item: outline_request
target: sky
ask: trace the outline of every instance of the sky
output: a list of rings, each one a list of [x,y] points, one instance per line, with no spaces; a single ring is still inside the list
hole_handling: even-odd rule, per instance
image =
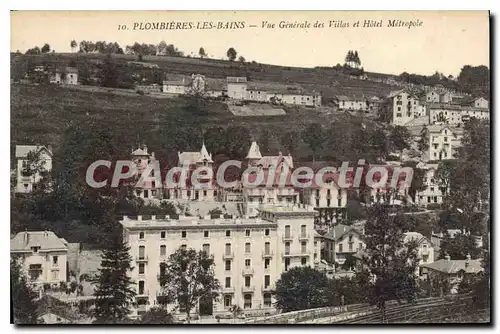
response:
[[[204,48],[209,56],[219,59],[225,56],[228,48],[232,47],[248,61],[278,65],[310,67],[343,64],[347,50],[357,50],[363,67],[366,71],[393,74],[405,72],[430,75],[437,71],[447,75],[457,76],[464,65],[489,65],[489,13],[485,11],[286,11],[216,11],[210,12],[194,11],[11,11],[11,52],[20,51],[24,53],[27,49],[47,43],[58,52],[71,52],[70,41],[74,39],[78,42],[82,40],[118,42],[122,48],[135,42],[157,44],[163,40],[187,54],[197,54],[200,47]],[[239,22],[240,28],[244,23],[244,28],[226,29],[200,29],[211,23],[216,26],[220,22]],[[185,29],[151,30],[139,29],[154,22],[163,22],[167,25]],[[413,21],[417,27],[388,27],[390,20]],[[293,28],[279,28],[279,22],[302,23],[310,26]],[[383,27],[362,27],[366,20],[371,20]],[[271,28],[262,28],[264,21],[275,25]],[[335,21],[334,26],[330,28],[330,21]],[[324,27],[314,27],[316,22]],[[358,20],[361,27],[354,27]]]

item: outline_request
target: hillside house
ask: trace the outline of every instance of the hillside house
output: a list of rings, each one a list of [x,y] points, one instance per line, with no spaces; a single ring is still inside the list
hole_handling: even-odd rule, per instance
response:
[[[424,189],[419,191],[416,195],[415,199],[415,203],[421,206],[425,207],[428,205],[433,203],[438,204],[442,204],[444,197],[446,194],[446,189],[443,189],[438,183],[434,176],[438,168],[438,164],[428,164],[421,162],[415,166],[419,169],[425,170],[425,174],[423,182]]]
[[[439,252],[442,240],[445,238],[445,234],[449,234],[447,235],[452,239],[456,237],[457,235],[462,234],[470,235],[470,232],[459,230],[461,229],[449,229],[444,232],[436,233],[432,230],[431,237],[431,241],[433,245],[436,252]],[[474,237],[476,245],[476,247],[481,248],[483,247],[483,240],[482,236],[478,236],[476,235],[472,237]]]
[[[51,83],[57,84],[76,85],[78,84],[78,69],[73,67],[67,67],[63,68],[57,68],[50,74],[49,81]]]
[[[167,80],[163,81],[163,93],[175,94],[182,95],[188,94],[189,90],[189,88],[191,85],[191,80],[188,79],[184,77],[180,80]]]
[[[227,91],[229,98],[239,100],[246,100],[247,98],[247,78],[245,77],[227,77]]]
[[[161,93],[163,88],[161,85],[155,84],[137,84],[139,85],[135,85],[135,90],[138,92],[142,92],[146,94],[155,93]]]
[[[312,93],[308,93],[298,90],[294,92],[272,91],[268,91],[266,95],[266,100],[271,103],[274,101],[284,104],[297,105],[308,106],[313,107],[317,107],[321,106],[321,95],[314,92]]]
[[[357,252],[365,248],[366,245],[361,232],[352,226],[341,224],[339,224],[334,227],[326,234],[324,236],[324,256],[327,262],[332,263],[337,263],[340,265],[344,264],[348,255],[354,256]]]
[[[214,177],[213,173],[208,172],[213,170],[213,165],[212,154],[209,153],[203,143],[200,151],[196,152],[178,152],[178,167],[186,168],[188,172],[184,176],[180,173],[176,174],[173,181],[179,183],[179,185],[173,186],[167,186],[165,193],[167,199],[174,199],[188,201],[215,201],[215,197],[217,196],[217,191],[213,181]],[[198,178],[199,184],[192,184],[191,180],[192,172],[201,167],[208,169],[200,173]],[[185,182],[182,182],[180,178],[184,178]]]
[[[338,105],[339,110],[350,111],[359,111],[368,112],[368,102],[365,97],[355,96],[349,96],[341,95],[343,96],[338,96],[336,97],[336,101]]]
[[[490,119],[490,113],[488,109],[474,107],[472,106],[468,106],[452,104],[443,104],[430,104],[428,107],[430,124],[446,124],[455,125],[462,124],[472,118],[483,119]]]
[[[256,168],[263,171],[263,179],[260,185],[252,187],[243,187],[243,195],[246,214],[252,216],[258,214],[258,208],[263,204],[274,204],[278,205],[293,204],[299,203],[299,193],[291,181],[291,176],[294,168],[293,159],[290,155],[286,156],[280,152],[278,156],[262,156],[258,144],[253,141],[246,157],[248,167]],[[256,182],[257,178],[256,173],[251,173],[248,178],[250,183]]]
[[[30,145],[16,145],[15,156],[17,161],[16,166],[16,187],[15,192],[20,193],[29,193],[33,191],[41,180],[45,172],[49,173],[52,169],[52,162],[53,154],[50,146]],[[30,159],[38,159],[36,161]]]
[[[458,287],[464,277],[477,275],[483,271],[480,259],[472,260],[469,255],[466,260],[451,260],[449,256],[445,256],[447,257],[431,263],[421,265],[422,270],[427,273],[429,279],[433,280],[434,279],[446,280],[450,287],[450,291],[448,293],[454,294],[458,292]]]
[[[22,269],[25,273],[29,281],[39,287],[45,284],[59,285],[60,282],[67,282],[67,257],[68,249],[66,240],[59,237],[50,231],[27,231],[25,232],[19,232],[10,242],[10,250],[11,256],[17,257]]]
[[[421,114],[422,112],[419,101],[418,97],[414,94],[405,89],[403,89],[398,91],[390,93],[388,97],[392,102],[393,115],[392,120],[392,124],[402,126]]]
[[[422,265],[434,262],[435,255],[433,247],[431,241],[420,233],[416,232],[406,232],[403,236],[403,242],[407,243],[414,240],[417,244],[418,250],[418,258],[419,262],[416,274],[421,278],[426,278],[426,275],[422,274],[426,271],[421,269]]]
[[[430,160],[442,160],[453,159],[457,149],[461,146],[461,139],[463,130],[456,128],[452,129],[451,127],[444,125],[428,125],[429,147],[428,156]]]
[[[474,99],[473,104],[473,106],[476,108],[483,109],[487,109],[489,108],[489,104],[488,100],[483,97],[481,97]]]

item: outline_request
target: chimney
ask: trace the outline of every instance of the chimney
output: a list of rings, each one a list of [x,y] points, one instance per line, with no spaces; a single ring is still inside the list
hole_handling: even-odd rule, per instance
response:
[[[137,215],[138,221],[142,221],[142,215],[138,215],[138,217]]]
[[[24,239],[25,245],[28,245],[29,241],[29,235],[27,231],[25,229],[24,235]]]
[[[152,215],[151,220],[156,220],[156,215]]]
[[[445,259],[448,261],[452,260],[451,259],[449,255],[450,254],[446,254]]]
[[[470,254],[467,254],[465,264],[465,268],[467,268],[469,266],[471,258]]]
[[[144,144],[143,149],[146,154],[148,153],[147,150],[147,146],[145,145]]]
[[[52,145],[48,145],[47,147],[48,151],[52,152]]]
[[[151,154],[152,159],[153,158],[155,158],[155,154],[153,151]]]

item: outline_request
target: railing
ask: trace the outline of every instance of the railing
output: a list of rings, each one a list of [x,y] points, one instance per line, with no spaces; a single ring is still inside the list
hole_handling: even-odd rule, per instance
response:
[[[248,293],[253,292],[255,291],[255,287],[253,286],[243,286],[241,289],[242,293]]]
[[[262,253],[262,257],[264,258],[268,258],[273,257],[274,253],[273,251],[268,251],[270,252],[263,251]]]
[[[285,241],[293,240],[293,238],[292,234],[290,234],[282,236],[282,240]]]
[[[224,253],[222,256],[223,260],[229,259],[233,259],[234,257],[234,252],[227,252],[229,253]]]
[[[270,285],[268,286],[263,286],[261,290],[263,291],[261,292],[271,292],[273,290],[271,286]]]
[[[148,292],[149,291],[145,289],[142,291],[138,291],[136,295],[136,298],[142,298],[147,297],[149,296]]]
[[[147,262],[148,260],[148,256],[146,255],[144,256],[140,256],[136,257],[136,262]]]
[[[254,273],[254,268],[246,268],[242,269],[242,275],[244,276],[249,275],[253,275]]]
[[[222,290],[223,293],[233,293],[235,292],[235,288],[233,287],[223,287]]]
[[[310,234],[308,233],[301,233],[299,236],[299,240],[309,240],[310,238]]]

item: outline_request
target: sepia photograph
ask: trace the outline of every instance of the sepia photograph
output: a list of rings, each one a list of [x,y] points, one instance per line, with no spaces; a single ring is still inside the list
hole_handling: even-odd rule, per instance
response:
[[[231,325],[373,325],[458,324],[491,325],[491,139],[490,11],[22,11],[10,12],[10,281],[11,325]]]

